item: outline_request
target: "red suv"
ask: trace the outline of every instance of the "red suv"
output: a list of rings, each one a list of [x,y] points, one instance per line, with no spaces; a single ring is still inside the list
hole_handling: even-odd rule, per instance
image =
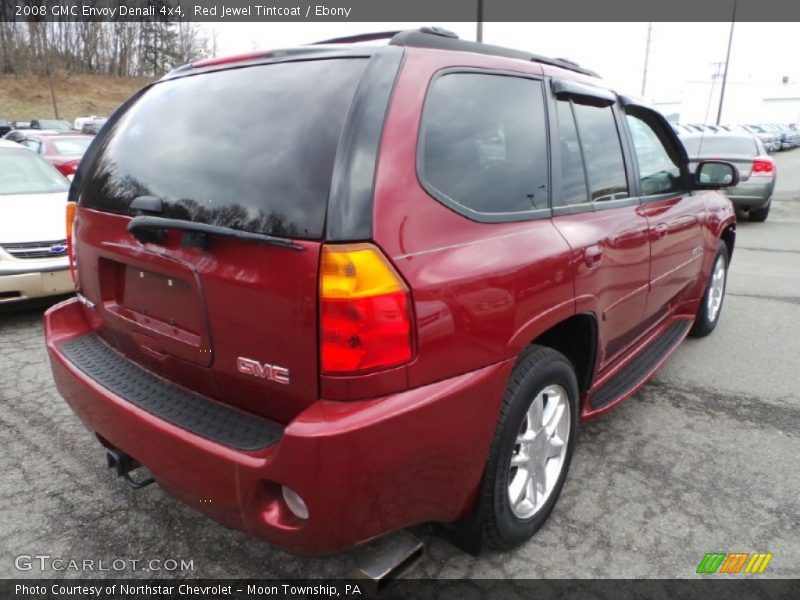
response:
[[[139,92],[116,112],[85,154],[71,189],[69,243],[78,296],[46,312],[47,344],[59,392],[108,451],[109,463],[122,475],[143,464],[163,488],[214,519],[297,553],[330,553],[420,522],[447,523],[467,547],[479,548],[482,539],[505,549],[527,540],[546,520],[565,481],[580,422],[602,414],[638,390],[688,334],[706,335],[717,325],[736,231],[732,203],[718,190],[739,180],[735,165],[707,160],[690,173],[686,152],[667,121],[651,108],[608,89],[596,75],[572,63],[460,40],[439,29],[399,32],[387,46],[327,45],[205,61],[185,66]]]

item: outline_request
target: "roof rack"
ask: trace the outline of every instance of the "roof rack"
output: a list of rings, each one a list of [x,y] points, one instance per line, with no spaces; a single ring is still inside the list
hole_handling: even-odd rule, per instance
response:
[[[418,30],[407,30],[398,33],[391,38],[390,44],[398,46],[430,48],[470,52],[488,55],[519,59],[554,66],[594,77],[600,77],[596,72],[581,67],[576,63],[566,59],[545,57],[527,52],[493,45],[459,39],[456,34],[437,27],[425,27]]]
[[[309,45],[317,45],[340,44],[355,43],[380,40],[385,39],[391,39],[402,31],[396,30],[394,31],[389,31],[361,34],[350,36],[340,37],[314,42]]]
[[[316,42],[302,47],[283,50],[259,51],[236,56],[210,58],[181,66],[167,74],[166,78],[200,67],[206,67],[235,62],[242,62],[255,59],[296,55],[318,52],[326,52],[330,49],[313,49],[312,46],[346,44],[390,39],[389,44],[394,46],[439,49],[468,52],[517,59],[549,65],[594,77],[600,77],[596,72],[581,67],[573,61],[562,58],[549,58],[523,51],[487,44],[459,39],[456,33],[443,28],[430,26],[414,30],[375,32],[335,38]]]

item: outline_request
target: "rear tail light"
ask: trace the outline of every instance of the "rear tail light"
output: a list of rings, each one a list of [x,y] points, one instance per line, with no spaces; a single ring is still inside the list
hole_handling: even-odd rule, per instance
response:
[[[377,248],[369,244],[323,246],[320,279],[320,296],[321,362],[323,374],[350,374],[392,367],[408,362],[412,356],[410,296],[407,286],[389,262]]]
[[[754,160],[751,172],[751,176],[773,176],[775,171],[774,162],[770,159],[759,158]]]
[[[66,234],[67,254],[69,259],[70,273],[74,282],[77,282],[77,262],[75,254],[76,244],[74,237],[75,229],[75,222],[77,210],[77,204],[74,202],[68,202],[66,206]]]
[[[73,177],[77,170],[79,161],[73,161],[71,162],[65,163],[57,166],[57,169],[65,176],[69,178]]]

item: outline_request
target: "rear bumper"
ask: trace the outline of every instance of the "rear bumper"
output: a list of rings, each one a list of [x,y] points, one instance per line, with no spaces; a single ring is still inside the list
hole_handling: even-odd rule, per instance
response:
[[[767,204],[774,190],[775,184],[775,177],[771,178],[760,178],[766,181],[758,181],[759,178],[751,178],[744,182],[739,183],[736,187],[728,190],[727,194],[735,207],[748,210],[761,208]]]
[[[470,510],[479,486],[512,360],[420,388],[376,399],[353,402],[317,401],[287,425],[279,442],[255,452],[238,451],[195,434],[148,413],[99,385],[72,364],[59,349],[62,343],[91,332],[82,306],[74,299],[51,308],[44,317],[47,345],[58,390],[88,429],[148,467],[160,486],[196,509],[217,520],[286,549],[303,554],[327,554],[340,551],[377,536],[421,522],[455,520]],[[281,485],[288,485],[304,499],[311,513],[305,522],[291,515],[281,497]]]

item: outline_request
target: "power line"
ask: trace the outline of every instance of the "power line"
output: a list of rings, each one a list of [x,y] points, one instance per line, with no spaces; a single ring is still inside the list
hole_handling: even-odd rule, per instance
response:
[[[644,97],[645,95],[647,76],[649,58],[652,32],[652,27],[653,25],[651,21],[648,25],[646,48],[642,81],[641,96]]]
[[[730,56],[735,23],[738,0],[734,0],[733,11],[728,43],[725,64],[725,69],[723,74],[723,78],[716,124],[719,125],[721,121],[725,91],[726,91],[726,87]]]

